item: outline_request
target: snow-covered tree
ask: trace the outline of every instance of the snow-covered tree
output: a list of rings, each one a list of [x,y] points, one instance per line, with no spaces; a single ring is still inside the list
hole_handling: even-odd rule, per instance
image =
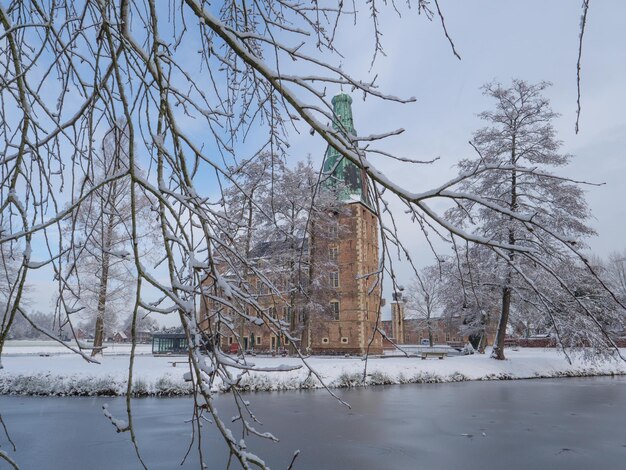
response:
[[[484,353],[487,346],[487,338],[492,329],[493,318],[497,315],[499,305],[498,298],[499,284],[495,283],[490,264],[487,259],[492,255],[488,250],[484,250],[481,245],[454,244],[454,255],[441,256],[438,263],[428,268],[430,272],[436,273],[439,279],[438,296],[444,316],[458,325],[458,333],[462,336],[467,336],[470,342],[478,352]]]
[[[19,316],[11,311],[11,300],[15,294],[16,283],[20,260],[20,257],[17,243],[5,243],[0,245],[0,368],[2,368],[1,354],[5,340],[17,336],[10,331],[20,320]],[[0,216],[0,233],[5,233],[4,220]],[[18,331],[17,335],[21,334]]]
[[[7,339],[46,339],[46,336],[42,332],[35,329],[29,321],[22,315],[15,316],[15,318],[8,335]],[[47,331],[53,331],[55,326],[54,317],[52,314],[47,314],[37,311],[29,314],[29,319],[38,326]]]
[[[144,311],[139,311],[135,320],[132,314],[126,317],[122,324],[122,331],[127,332],[131,332],[133,325],[133,321],[135,321],[135,327],[136,331],[145,331],[154,332],[159,330],[159,326],[157,321],[148,313]]]
[[[336,260],[329,259],[327,252],[315,252],[314,246],[320,246],[329,241],[331,225],[337,224],[337,216],[345,209],[337,197],[335,188],[319,187],[320,172],[313,167],[311,160],[297,162],[294,168],[289,168],[278,158],[265,154],[256,163],[246,162],[233,172],[234,184],[225,190],[225,218],[236,221],[224,236],[238,246],[240,258],[225,269],[241,288],[247,289],[251,295],[263,293],[272,295],[273,303],[263,306],[266,310],[278,307],[281,311],[276,319],[284,322],[291,337],[300,339],[300,343],[307,337],[312,318],[322,315],[330,316],[329,300],[334,291],[328,283],[328,273],[336,264]],[[243,316],[238,319],[237,333],[240,340],[244,337],[244,329],[252,323]],[[255,199],[241,197],[242,192],[256,195]],[[291,353],[295,353],[296,344],[290,344]]]
[[[101,355],[104,338],[117,330],[118,312],[123,312],[127,305],[132,302],[134,270],[132,261],[130,228],[128,224],[128,215],[131,211],[130,179],[115,179],[104,184],[111,177],[127,171],[130,142],[128,138],[127,127],[124,122],[119,122],[106,133],[99,153],[83,182],[85,188],[96,188],[78,207],[68,222],[67,229],[74,241],[74,247],[69,253],[69,271],[67,276],[71,284],[68,296],[75,310],[80,310],[90,318],[94,337],[92,355]]]
[[[444,219],[432,203],[441,199],[480,207],[540,231],[542,221],[477,195],[453,190],[460,184],[484,172],[480,166],[433,189],[401,186],[383,170],[387,161],[424,164],[404,155],[393,155],[385,145],[386,138],[403,131],[382,128],[373,135],[356,136],[326,124],[335,121],[330,100],[331,91],[344,87],[368,100],[377,99],[399,104],[414,101],[382,92],[376,82],[353,77],[339,65],[343,57],[335,40],[336,34],[357,19],[371,21],[375,54],[383,50],[379,7],[374,1],[356,11],[343,0],[326,4],[267,0],[214,3],[198,0],[185,0],[164,4],[151,0],[29,2],[16,0],[0,9],[0,116],[0,210],[4,231],[0,236],[0,245],[16,243],[23,249],[6,309],[9,326],[16,314],[27,315],[22,305],[27,279],[33,269],[47,270],[58,287],[57,315],[66,320],[76,313],[68,277],[86,241],[67,232],[66,221],[77,217],[80,208],[120,183],[129,185],[129,203],[123,214],[135,284],[132,310],[134,331],[139,310],[178,317],[190,345],[190,374],[195,395],[194,438],[200,435],[208,413],[233,458],[245,468],[268,466],[246,446],[245,437],[252,434],[273,440],[271,434],[260,434],[249,421],[248,405],[238,392],[241,379],[255,367],[213,351],[207,356],[200,354],[201,335],[197,312],[207,296],[221,306],[211,313],[226,323],[224,305],[237,317],[250,318],[242,306],[256,302],[250,292],[221,273],[220,266],[245,264],[244,273],[254,268],[226,236],[233,222],[224,218],[222,190],[235,182],[230,168],[247,156],[256,161],[266,151],[273,155],[285,155],[289,146],[287,131],[307,132],[357,166],[368,179],[372,203],[380,218],[388,217],[389,199],[399,201],[424,233],[431,229],[489,247],[514,260],[529,252],[518,236],[514,241],[490,238]],[[122,118],[128,143],[127,160],[114,172],[96,179],[95,162],[101,155],[95,143]],[[153,264],[142,255],[141,198],[149,196],[161,241]],[[212,386],[217,378],[228,384],[241,413],[233,425],[240,428],[237,438],[216,410]],[[141,452],[133,428],[131,398],[134,364],[129,360],[127,421],[111,420],[118,430],[129,433],[141,461]],[[381,222],[381,240],[387,263],[393,245],[403,252],[394,224]],[[439,4],[433,11],[428,0],[415,0],[417,11],[429,18],[438,17],[448,38]],[[101,243],[110,259],[123,260],[126,254]],[[101,217],[106,219],[123,208],[103,205]],[[261,316],[289,337],[289,327],[277,324],[263,311]],[[77,347],[63,343],[88,361],[95,361]],[[104,278],[103,263],[93,270]],[[387,2],[387,8],[401,8],[398,2]]]
[[[624,303],[626,303],[626,250],[615,252],[610,254],[604,264],[604,274],[613,291],[620,299]]]
[[[492,356],[497,359],[504,359],[504,341],[512,309],[523,310],[531,291],[543,288],[534,282],[536,269],[541,266],[555,274],[555,265],[577,257],[576,252],[568,247],[584,247],[584,240],[595,232],[585,224],[590,215],[580,184],[553,171],[566,165],[571,157],[560,152],[561,143],[557,138],[552,122],[557,116],[543,94],[549,83],[530,84],[522,80],[514,80],[509,88],[496,82],[484,86],[484,94],[495,101],[494,110],[482,112],[479,116],[489,124],[473,134],[472,144],[477,154],[476,158],[463,160],[459,165],[461,176],[472,174],[460,184],[460,193],[455,207],[448,212],[448,219],[459,225],[469,227],[486,239],[499,242],[501,246],[494,249],[485,244],[478,250],[487,250],[490,254],[481,254],[482,271],[492,278],[481,281],[500,288],[501,305]],[[480,198],[481,202],[467,198],[466,193]],[[498,206],[503,210],[493,211],[490,206]]]

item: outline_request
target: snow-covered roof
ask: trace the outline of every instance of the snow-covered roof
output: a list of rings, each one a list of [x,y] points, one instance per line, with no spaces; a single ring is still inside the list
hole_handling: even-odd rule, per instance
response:
[[[288,252],[290,248],[290,241],[284,240],[276,240],[274,241],[269,241],[257,243],[250,252],[250,259],[268,258]],[[308,238],[300,238],[296,240],[296,249],[306,252],[308,251]]]

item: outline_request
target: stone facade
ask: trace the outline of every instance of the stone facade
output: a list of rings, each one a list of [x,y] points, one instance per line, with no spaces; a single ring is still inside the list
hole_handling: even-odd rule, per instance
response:
[[[403,345],[418,345],[429,340],[429,331],[432,338],[433,344],[447,344],[454,347],[461,347],[470,342],[476,342],[472,337],[462,333],[464,328],[463,319],[460,315],[445,315],[429,319],[411,318],[411,312],[407,313],[405,309],[405,303],[402,299],[400,294],[394,294],[394,299],[391,305],[391,320],[382,321],[382,329],[390,340],[384,343],[385,349],[394,349],[393,344]],[[485,328],[485,345],[492,345],[495,337],[496,322],[493,320],[498,316],[492,315]]]
[[[401,293],[393,293],[393,300],[391,304],[391,327],[388,336],[395,339],[398,344],[405,344],[405,311]]]
[[[317,319],[312,322],[307,345],[313,353],[329,353],[372,354],[382,353],[382,338],[380,334],[374,334],[381,300],[381,292],[378,286],[371,289],[377,277],[366,275],[378,271],[378,219],[372,210],[361,201],[349,203],[346,213],[337,216],[339,228],[336,241],[326,240],[318,245],[317,249],[336,253],[337,263],[336,288],[333,284],[336,274],[328,273],[335,295],[330,299],[331,303],[338,302],[338,319]]]

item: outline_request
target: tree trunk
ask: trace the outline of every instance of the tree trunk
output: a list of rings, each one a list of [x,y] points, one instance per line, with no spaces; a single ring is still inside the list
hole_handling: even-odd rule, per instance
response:
[[[515,252],[509,250],[509,261],[506,279],[502,294],[502,308],[491,357],[500,360],[505,360],[504,349],[504,345],[510,310],[511,298],[511,287],[513,272],[512,264],[514,263]],[[513,169],[511,175],[511,185],[510,192],[511,196],[510,207],[511,212],[517,212],[517,179],[516,170]],[[513,228],[514,219],[510,216],[509,220],[508,239],[509,245],[515,245],[516,240],[515,232]],[[514,130],[512,137],[511,159],[510,164],[515,166],[517,161],[516,150],[516,131]]]
[[[290,276],[289,283],[290,292],[289,299],[289,305],[288,307],[291,311],[291,315],[289,319],[289,334],[292,338],[295,337],[296,323],[293,308],[296,304],[296,278],[299,291],[302,289],[302,278],[300,274],[300,270],[298,265],[298,271],[296,274],[296,264],[294,259],[296,251],[295,248],[295,233],[293,208],[292,213],[290,232],[289,263]],[[296,355],[296,347],[293,342],[289,342],[289,355]]]
[[[253,209],[253,200],[255,189],[253,188],[250,193],[250,197],[248,201],[248,217],[246,230],[245,249],[245,256],[246,262],[250,262],[250,257],[252,237]],[[243,349],[244,346],[244,337],[246,336],[245,327],[247,321],[244,316],[240,316],[239,321],[239,341]],[[246,313],[249,313],[248,306],[245,305]],[[247,346],[254,348],[254,340],[252,344]]]
[[[510,310],[511,292],[511,288],[507,286],[508,287],[503,288],[502,303],[502,308],[491,357],[500,360],[505,360],[504,351],[504,343]]]
[[[480,338],[477,351],[480,354],[484,354],[487,346],[487,337],[486,332],[483,328]]]
[[[91,354],[91,357],[102,354],[102,348],[104,337],[104,319],[106,307],[107,286],[108,280],[109,260],[109,256],[106,252],[102,257],[101,274],[98,298],[97,313],[95,328],[93,347]]]
[[[432,327],[431,323],[430,314],[427,320],[428,337],[430,347],[433,347],[433,340]]]
[[[110,257],[109,253],[110,249],[111,241],[113,234],[113,220],[110,215],[107,220],[106,232],[104,236],[101,265],[101,272],[98,296],[97,314],[95,327],[93,347],[91,354],[92,357],[102,354],[102,348],[104,340],[104,324],[106,307]]]
[[[307,289],[306,301],[304,307],[301,329],[301,339],[300,346],[301,352],[304,348],[305,353],[309,355],[311,346],[310,315],[306,305],[310,300],[312,293],[312,288],[314,276],[316,275],[314,268],[316,253],[314,249],[316,243],[315,236],[315,221],[313,218],[310,223],[309,244],[308,242],[309,256],[309,263]],[[296,312],[293,312],[294,319],[292,332],[295,329],[295,318]]]

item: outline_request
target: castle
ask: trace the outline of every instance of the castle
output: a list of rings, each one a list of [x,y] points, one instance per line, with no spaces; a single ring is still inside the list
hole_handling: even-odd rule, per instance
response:
[[[342,209],[330,215],[331,219],[328,236],[318,237],[313,234],[299,241],[299,247],[308,257],[327,260],[323,265],[328,272],[322,273],[326,289],[316,299],[323,304],[323,314],[309,315],[305,306],[306,296],[300,294],[289,299],[264,287],[264,282],[259,282],[258,273],[275,261],[281,250],[280,242],[265,242],[257,245],[250,252],[251,260],[258,269],[255,275],[249,274],[246,284],[258,287],[255,292],[256,309],[267,313],[262,315],[248,311],[247,316],[233,315],[233,324],[213,325],[215,314],[221,308],[214,300],[206,299],[202,302],[201,319],[205,329],[219,333],[221,348],[228,351],[240,349],[259,352],[279,352],[286,348],[286,339],[277,326],[289,327],[291,336],[297,329],[300,350],[305,353],[322,354],[382,354],[382,338],[376,328],[381,305],[381,291],[376,274],[379,268],[378,219],[371,202],[365,172],[330,146],[326,151],[323,167],[326,189],[339,188],[335,193]],[[355,136],[350,96],[341,92],[332,99],[334,115],[333,128],[347,136]],[[280,286],[284,280],[272,279],[275,285]],[[204,286],[216,281],[208,278]],[[311,290],[309,296],[315,296],[317,291]]]

